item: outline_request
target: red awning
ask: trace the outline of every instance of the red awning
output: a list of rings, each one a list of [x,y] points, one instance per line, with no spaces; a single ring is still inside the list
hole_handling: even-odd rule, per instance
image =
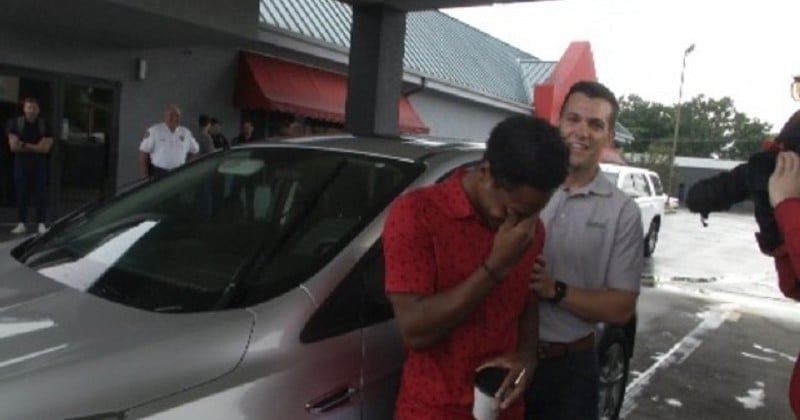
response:
[[[251,53],[243,52],[239,70],[239,75],[234,102],[237,107],[244,109],[261,109],[278,111],[296,114],[305,117],[340,123],[344,123],[345,105],[347,94],[347,80],[346,76],[274,58]],[[425,126],[406,97],[401,97],[399,104],[399,129],[401,133],[429,133],[429,128]]]

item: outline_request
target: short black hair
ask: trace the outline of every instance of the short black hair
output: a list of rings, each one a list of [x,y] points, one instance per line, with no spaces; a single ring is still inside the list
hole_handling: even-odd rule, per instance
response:
[[[210,123],[213,125],[214,124],[221,124],[221,121],[215,117],[211,117],[210,119]]]
[[[566,105],[571,95],[578,93],[583,94],[592,99],[602,99],[608,102],[612,105],[612,112],[609,123],[609,128],[614,129],[619,113],[619,104],[613,92],[607,87],[601,83],[593,81],[579,81],[571,86],[570,90],[565,97],[561,108],[560,115],[563,117]]]
[[[497,186],[509,191],[525,185],[543,191],[551,191],[563,183],[567,175],[569,159],[569,151],[562,139],[558,129],[543,119],[522,115],[509,117],[498,124],[491,130],[483,160],[489,163],[491,176]]]
[[[210,118],[208,115],[204,114],[200,114],[199,118],[198,119],[198,123],[200,127],[204,127],[210,124]]]

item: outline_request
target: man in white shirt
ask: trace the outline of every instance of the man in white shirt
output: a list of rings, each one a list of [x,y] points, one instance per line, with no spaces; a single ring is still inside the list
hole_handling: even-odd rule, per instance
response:
[[[147,129],[141,142],[139,159],[140,175],[143,178],[160,175],[180,166],[199,152],[199,146],[190,130],[180,125],[181,111],[176,105],[169,105],[164,111],[164,122],[156,124]]]

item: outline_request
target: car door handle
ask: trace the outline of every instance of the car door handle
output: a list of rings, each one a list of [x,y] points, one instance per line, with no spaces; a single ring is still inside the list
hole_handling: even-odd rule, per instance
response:
[[[349,402],[358,391],[357,387],[350,386],[332,391],[315,399],[306,404],[306,410],[312,414],[321,414],[332,410]]]

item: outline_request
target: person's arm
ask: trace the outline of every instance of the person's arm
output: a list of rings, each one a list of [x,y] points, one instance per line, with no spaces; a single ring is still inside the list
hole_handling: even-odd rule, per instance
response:
[[[44,154],[48,154],[52,148],[53,142],[53,137],[44,137],[37,143],[27,143],[23,145],[25,151],[36,153]]]
[[[568,284],[566,296],[557,304],[577,316],[589,322],[604,322],[621,325],[629,321],[635,312],[639,286],[643,269],[643,233],[641,225],[640,210],[631,199],[623,206],[616,232],[607,272],[607,287],[600,289],[587,289],[571,285],[569,281],[564,282]],[[547,269],[544,259],[540,258],[535,266],[532,278],[531,289],[537,292],[542,299],[552,299],[555,295],[555,280]]]
[[[138,159],[139,173],[141,179],[145,179],[150,176],[151,156],[155,149],[154,135],[152,134],[150,128],[144,132],[142,140],[139,147],[139,155]]]
[[[22,151],[22,143],[16,133],[10,132],[9,131],[8,136],[9,148],[11,152],[16,153],[18,153]]]
[[[795,300],[800,300],[800,279],[798,279],[800,272],[800,216],[800,163],[800,157],[793,152],[783,152],[778,155],[775,169],[769,180],[769,191],[770,201],[774,208],[776,222],[783,238],[783,245],[776,250],[774,254],[776,269],[778,274],[779,286],[784,295]]]
[[[784,239],[783,245],[777,249],[774,255],[776,268],[778,274],[779,286],[783,294],[789,298],[800,301],[800,259],[800,217],[800,198],[792,198],[783,200],[775,209],[776,221]]]
[[[430,230],[419,216],[423,212],[417,207],[427,205],[414,197],[402,197],[395,202],[388,217],[384,231],[384,251],[386,262],[386,287],[404,343],[413,349],[425,349],[443,340],[474,311],[496,284],[504,279],[532,240],[535,233],[535,220],[526,219],[521,221],[512,216],[502,225],[496,234],[492,250],[483,265],[476,267],[467,279],[455,287],[442,291],[435,291],[436,263]],[[408,272],[410,267],[414,267],[413,272]]]
[[[140,178],[144,179],[149,177],[150,167],[149,169],[150,163],[150,156],[147,152],[139,151],[139,172]]]
[[[435,345],[447,337],[455,327],[461,324],[466,317],[473,313],[494,286],[494,282],[485,270],[478,268],[466,280],[455,287],[442,292],[429,295],[401,294],[393,293],[389,295],[404,342],[410,347],[419,350]]]
[[[186,129],[186,134],[188,138],[189,144],[189,149],[187,155],[187,161],[194,160],[198,155],[200,151],[200,148],[197,140],[196,140],[188,129]]]

